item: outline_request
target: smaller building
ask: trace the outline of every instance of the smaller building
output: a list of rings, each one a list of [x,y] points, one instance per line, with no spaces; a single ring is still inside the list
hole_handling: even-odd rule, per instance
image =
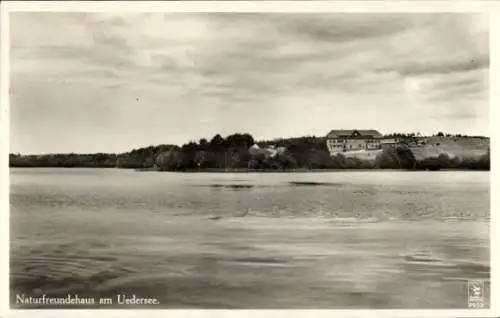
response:
[[[249,153],[252,155],[263,155],[266,157],[274,157],[279,154],[283,154],[286,150],[286,148],[284,147],[277,147],[273,145],[266,147],[268,148],[263,148],[259,147],[256,143],[249,148]]]
[[[380,142],[382,150],[383,149],[394,149],[398,147],[402,146],[406,144],[406,140],[404,138],[400,137],[384,137]]]

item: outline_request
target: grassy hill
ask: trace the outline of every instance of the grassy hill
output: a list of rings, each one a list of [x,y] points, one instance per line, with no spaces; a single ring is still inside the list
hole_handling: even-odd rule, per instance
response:
[[[384,151],[381,149],[377,149],[375,150],[370,150],[354,151],[343,153],[342,154],[344,157],[349,158],[357,158],[361,160],[371,161],[375,161],[378,155],[379,155]]]
[[[451,157],[456,157],[463,158],[468,157],[477,158],[487,153],[490,146],[490,139],[481,137],[443,137],[433,136],[431,137],[426,137],[418,138],[415,142],[410,144],[410,148],[417,160],[421,160],[425,158],[433,157],[437,157],[441,154],[446,154]]]

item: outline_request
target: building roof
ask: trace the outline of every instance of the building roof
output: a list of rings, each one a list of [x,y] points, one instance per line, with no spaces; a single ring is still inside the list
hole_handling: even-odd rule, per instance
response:
[[[367,137],[382,138],[383,136],[381,133],[376,130],[371,129],[367,130],[360,130],[354,129],[352,130],[332,130],[328,133],[326,137],[329,138],[333,139],[338,138],[347,138],[352,137],[356,138],[363,137]]]

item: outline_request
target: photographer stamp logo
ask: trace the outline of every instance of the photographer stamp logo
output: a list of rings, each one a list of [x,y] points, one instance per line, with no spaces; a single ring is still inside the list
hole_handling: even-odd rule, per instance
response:
[[[469,280],[467,285],[468,301],[468,307],[471,308],[483,308],[484,306],[484,282],[480,280]]]

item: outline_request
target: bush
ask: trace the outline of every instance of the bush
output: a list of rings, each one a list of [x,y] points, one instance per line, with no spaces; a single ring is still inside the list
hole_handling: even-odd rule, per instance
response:
[[[442,154],[437,157],[432,157],[421,160],[417,163],[416,168],[420,170],[429,170],[452,169],[458,169],[481,170],[490,170],[490,163],[489,150],[486,154],[478,158],[470,157],[462,157],[464,158],[454,157],[450,158],[447,154]]]
[[[375,160],[375,167],[382,169],[399,169],[400,167],[399,159],[395,150],[393,149],[385,149],[382,153],[377,156]]]

